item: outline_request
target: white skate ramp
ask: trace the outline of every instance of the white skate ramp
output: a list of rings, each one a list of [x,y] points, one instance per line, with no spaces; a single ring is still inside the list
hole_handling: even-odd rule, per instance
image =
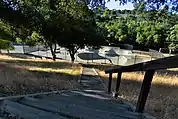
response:
[[[106,46],[102,46],[99,50],[99,54],[101,54],[111,56],[124,55],[132,55],[132,52],[129,50],[125,50],[121,49],[118,47],[112,47]]]

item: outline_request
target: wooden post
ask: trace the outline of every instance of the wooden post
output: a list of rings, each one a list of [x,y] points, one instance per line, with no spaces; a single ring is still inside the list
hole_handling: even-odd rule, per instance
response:
[[[119,93],[119,91],[118,93],[121,81],[122,72],[118,72],[117,79],[116,87],[115,98],[117,98]]]
[[[23,46],[23,54],[25,54],[25,52],[24,43],[22,44]]]
[[[76,57],[75,61],[77,61],[77,54],[76,52]]]
[[[109,77],[108,88],[108,93],[111,93],[111,89],[112,81],[112,73],[109,73]]]
[[[136,63],[136,59],[137,55],[135,55],[134,62],[135,65]]]
[[[153,70],[150,70],[146,71],[146,72],[144,76],[144,79],[142,85],[140,93],[137,104],[136,108],[136,112],[142,113],[144,110],[144,109],[146,102],[147,98],[151,85],[151,84],[153,77],[155,71]]]
[[[152,62],[153,55],[152,51],[151,54],[151,60]]]
[[[67,53],[66,55],[66,48],[64,52],[65,54],[65,60],[67,60],[67,55],[66,57]]]
[[[119,65],[119,54],[118,56],[117,65]]]
[[[38,46],[38,56],[39,54],[39,44]]]
[[[46,55],[48,58],[48,50],[46,46]]]

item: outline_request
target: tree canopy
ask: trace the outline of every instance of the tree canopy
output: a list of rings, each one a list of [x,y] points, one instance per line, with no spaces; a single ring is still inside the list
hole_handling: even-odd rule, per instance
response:
[[[133,10],[110,10],[104,7],[105,1],[101,0],[87,0],[83,1],[71,0],[2,0],[0,3],[0,26],[1,34],[0,38],[4,40],[17,41],[30,45],[44,44],[50,48],[54,61],[56,57],[56,51],[57,49],[56,44],[63,47],[67,48],[70,54],[72,62],[75,60],[74,56],[78,49],[87,46],[98,46],[104,44],[116,44],[125,43],[133,45],[139,45],[143,47],[149,47],[157,49],[160,47],[166,47],[173,48],[177,47],[176,44],[177,36],[174,34],[177,34],[177,29],[178,15],[173,13],[172,11],[178,11],[178,0],[172,0],[169,1],[165,0],[153,0],[129,1],[134,3],[135,9]],[[124,0],[118,0],[120,4],[124,4],[128,2]]]
[[[142,47],[146,47],[156,49],[163,48],[177,48],[177,34],[178,15],[167,10],[167,8],[164,8],[160,10],[146,10],[144,7],[145,4],[140,3],[140,6],[136,6],[134,10],[112,10],[100,8],[95,9],[97,25],[103,29],[103,33],[108,43],[117,45],[122,43]]]
[[[74,61],[74,55],[79,48],[83,48],[84,46],[88,45],[92,46],[100,44],[99,40],[102,40],[102,36],[98,33],[98,29],[95,20],[94,12],[90,9],[88,7],[84,1],[68,0],[54,0],[56,1],[42,0],[37,1],[35,0],[30,0],[18,1],[15,0],[11,1],[0,1],[0,8],[2,9],[0,18],[6,21],[14,26],[16,30],[16,36],[19,42],[23,42],[29,45],[36,45],[42,43],[49,47],[53,56],[54,61],[56,57],[55,53],[56,51],[56,44],[67,48],[71,56],[71,60]]]

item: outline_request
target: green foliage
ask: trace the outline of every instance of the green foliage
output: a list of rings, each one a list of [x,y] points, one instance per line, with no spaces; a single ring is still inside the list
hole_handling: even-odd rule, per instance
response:
[[[11,25],[3,21],[0,21],[0,39],[2,39],[14,41],[13,34],[14,36],[13,32],[14,33],[13,27],[11,26],[9,26]]]
[[[170,49],[174,50],[178,48],[178,24],[174,25],[174,26],[170,28],[170,32],[167,38],[168,43],[169,41],[169,47],[168,45],[169,49]]]
[[[135,5],[135,10],[137,14],[139,14],[143,13],[144,10],[145,12],[146,7],[145,9],[146,5],[145,7],[145,1],[142,0],[142,1],[136,4]]]
[[[38,33],[34,31],[31,35],[32,36],[28,36],[25,43],[28,45],[33,46],[37,45],[43,42],[43,37],[38,34]]]
[[[75,0],[54,0],[56,1],[50,0],[38,0],[40,1],[32,0],[26,0],[17,2],[12,1],[11,3],[16,6],[14,10],[12,7],[11,11],[7,11],[12,15],[18,13],[23,20],[19,23],[15,18],[13,22],[7,15],[4,19],[16,27],[16,39],[18,42],[22,42],[29,45],[36,45],[42,43],[50,47],[52,54],[55,60],[56,44],[58,44],[61,46],[66,47],[69,51],[71,55],[72,61],[74,55],[79,48],[83,48],[85,46],[97,46],[101,44],[103,36],[99,30],[96,24],[94,14],[92,10],[88,8],[88,6],[82,1],[79,2]],[[10,8],[8,1],[4,4]],[[5,10],[9,10],[7,7]]]
[[[160,1],[156,0],[150,1],[139,1],[141,2],[133,1],[135,5],[135,10],[116,10],[102,9],[105,7],[94,8],[97,6],[102,4],[104,2],[101,0],[97,1],[93,0],[82,1],[70,0],[25,0],[21,1],[17,0],[10,1],[6,0],[0,2],[0,18],[4,20],[0,25],[1,39],[10,40],[8,39],[14,40],[15,39],[19,42],[31,45],[36,45],[42,43],[46,45],[51,48],[52,55],[55,57],[56,44],[65,47],[69,50],[72,60],[74,55],[78,51],[76,50],[85,46],[97,46],[105,44],[105,39],[108,44],[113,43],[111,44],[127,43],[132,45],[137,44],[149,47],[157,48],[166,46],[167,45],[171,45],[173,44],[167,44],[164,42],[172,37],[175,41],[176,36],[174,36],[176,29],[172,27],[178,23],[178,15],[169,12],[169,7],[165,5],[163,10],[155,8],[153,9],[149,6],[155,7],[168,2],[164,0]],[[177,5],[175,1],[170,1],[171,7],[175,7]],[[122,3],[126,3],[128,1],[118,0]]]
[[[139,4],[134,10],[130,11],[121,10],[117,11],[117,16],[115,17],[110,17],[108,16],[112,16],[111,12],[116,10],[110,10],[106,9],[106,10],[97,9],[96,12],[97,25],[105,31],[105,39],[107,39],[108,43],[114,44],[116,45],[121,43],[125,43],[133,45],[142,45],[144,48],[145,46],[151,48],[158,49],[161,47],[168,47],[169,43],[172,47],[173,46],[172,42],[167,43],[166,39],[172,39],[176,40],[177,37],[176,26],[173,26],[178,24],[178,15],[176,14],[171,13],[165,8],[162,10],[156,11],[158,10],[148,10],[150,11],[145,10],[145,2]],[[175,45],[178,42],[174,42]]]
[[[16,39],[17,44],[18,43],[24,43],[22,39],[18,37]]]
[[[0,39],[0,50],[13,50],[14,48],[11,44],[11,42],[9,41]]]
[[[163,32],[162,31],[162,27],[161,29],[160,25],[152,23],[153,22],[141,22],[139,26],[136,30],[137,32],[136,43],[137,41],[140,45],[141,44],[151,47],[157,44],[159,44],[162,37],[163,36],[161,36]]]
[[[128,30],[127,25],[123,22],[116,22],[118,23],[114,24],[114,29],[117,30],[115,35],[115,39],[119,41],[123,41],[127,39],[127,34]]]

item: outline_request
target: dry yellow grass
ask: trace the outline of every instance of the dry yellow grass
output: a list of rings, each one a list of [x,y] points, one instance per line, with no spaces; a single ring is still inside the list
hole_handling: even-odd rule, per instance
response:
[[[5,55],[0,55],[0,91],[0,95],[5,95],[3,96],[21,94],[32,93],[48,91],[64,89],[74,89],[79,88],[78,79],[80,72],[80,65],[76,64],[71,64],[73,63],[58,60],[57,62],[54,62],[50,60],[32,59],[26,59],[16,58]]]
[[[178,77],[176,74],[172,75],[168,74],[170,73],[165,73],[157,74],[155,75],[153,80],[151,89],[149,95],[146,105],[146,111],[159,119],[178,119],[178,94],[177,96],[178,88]],[[139,73],[123,73],[122,76],[122,80],[120,90],[120,96],[126,100],[131,102],[136,105],[143,78],[143,74]],[[103,79],[108,79],[108,75],[107,75],[102,71],[98,71],[100,75]],[[112,88],[113,92],[115,90],[116,80],[113,80]],[[116,74],[114,74],[113,77],[116,78]],[[107,83],[108,80],[103,80]]]
[[[63,89],[75,89],[79,87],[77,81],[80,70],[80,65],[76,64],[72,64],[67,62],[58,60],[56,63],[50,60],[32,59],[26,59],[16,58],[10,57],[6,55],[0,55],[0,90],[3,95],[12,95],[19,94],[32,93],[44,91],[58,90]],[[178,119],[178,94],[177,96],[178,88],[178,78],[177,74],[176,69],[171,69],[171,71],[167,73],[165,72],[160,74],[156,74],[153,80],[152,87],[150,91],[145,110],[152,115],[160,119]],[[143,78],[143,74],[139,73],[124,73],[122,76],[122,80],[120,90],[120,96],[124,99],[136,104],[138,97],[141,85]],[[97,71],[107,84],[108,75],[104,74],[103,70],[107,67],[113,67],[111,66],[103,66],[100,65],[96,66],[90,66],[101,70]],[[114,80],[112,88],[115,89],[116,80]],[[116,74],[112,77],[116,78]],[[173,74],[171,73],[173,70]]]
[[[26,66],[25,69],[32,71],[48,72],[58,73],[62,73],[70,75],[80,75],[80,70],[76,68],[72,67],[71,69],[65,68],[66,69],[55,68],[57,69],[50,68],[46,68],[36,67],[32,66],[34,67],[28,66]]]

